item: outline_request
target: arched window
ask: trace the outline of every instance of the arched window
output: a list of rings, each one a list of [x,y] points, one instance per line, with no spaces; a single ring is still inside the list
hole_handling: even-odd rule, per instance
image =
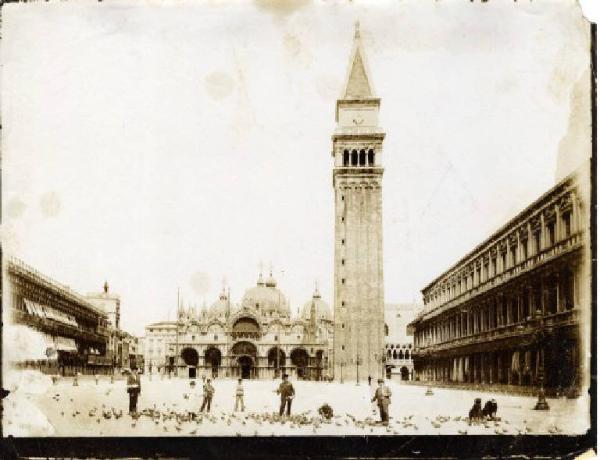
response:
[[[365,166],[366,162],[366,153],[364,149],[361,149],[360,151],[360,155],[359,160],[360,166]]]
[[[390,348],[389,350],[388,348],[387,353],[388,358],[391,358],[392,354]]]
[[[357,166],[358,164],[358,154],[357,150],[352,150],[352,154],[351,161],[352,166]]]
[[[350,161],[350,155],[349,150],[345,149],[343,153],[343,166],[348,166]]]
[[[373,149],[369,149],[368,152],[368,164],[369,166],[373,166],[374,164],[374,160],[375,156],[374,151]]]
[[[397,353],[395,349],[393,352],[393,359],[397,359]]]

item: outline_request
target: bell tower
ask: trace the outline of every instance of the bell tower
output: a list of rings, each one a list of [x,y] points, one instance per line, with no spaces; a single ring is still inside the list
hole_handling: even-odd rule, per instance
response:
[[[334,315],[334,371],[336,378],[342,376],[344,380],[356,379],[357,374],[362,381],[369,376],[376,378],[383,375],[382,356],[384,345],[384,307],[382,241],[382,146],[385,134],[379,126],[380,99],[375,95],[362,44],[360,30],[357,22],[344,89],[336,105],[336,127],[332,137],[333,144],[332,155],[334,159],[333,182],[335,196]]]

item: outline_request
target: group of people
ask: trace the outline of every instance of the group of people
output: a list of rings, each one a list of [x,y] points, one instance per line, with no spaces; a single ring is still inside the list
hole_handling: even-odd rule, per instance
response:
[[[295,390],[287,374],[283,374],[282,381],[274,392],[280,396],[279,416],[285,415],[290,416],[292,402],[295,396]],[[372,399],[372,402],[376,402],[379,409],[382,424],[387,425],[389,422],[389,406],[391,403],[391,391],[388,386],[384,385],[384,379],[378,379],[378,386]],[[131,371],[127,371],[127,391],[129,395],[129,415],[137,414],[137,404],[138,398],[141,393],[141,379],[136,369],[132,369]],[[203,377],[202,402],[200,408],[200,412],[210,412],[211,405],[215,390],[210,378]],[[245,412],[243,380],[239,378],[235,390],[235,397],[234,412],[241,410]],[[191,394],[186,397],[195,400],[195,380],[190,380]],[[369,385],[372,378],[369,375]]]
[[[473,422],[479,422],[486,419],[492,420],[496,419],[496,415],[498,410],[498,405],[495,399],[488,400],[482,409],[481,405],[482,401],[481,398],[476,398],[472,407],[469,411],[469,422],[470,426]]]
[[[129,395],[129,415],[137,414],[137,404],[138,398],[141,393],[141,380],[136,368],[125,372],[127,375],[127,392]],[[288,417],[291,413],[291,404],[295,394],[295,390],[291,382],[288,381],[289,376],[285,373],[282,377],[282,381],[275,392],[280,395],[280,406],[279,415],[282,416],[285,412]],[[210,378],[202,377],[203,381],[202,402],[200,408],[200,412],[210,412],[211,405],[215,390]],[[240,378],[235,389],[235,399],[234,412],[240,410],[245,412],[243,380]],[[190,380],[191,394],[186,396],[195,400],[196,393],[194,392],[195,386],[195,380]]]

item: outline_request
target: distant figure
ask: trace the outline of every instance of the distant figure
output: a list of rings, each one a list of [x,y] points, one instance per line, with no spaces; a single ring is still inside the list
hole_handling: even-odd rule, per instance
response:
[[[384,385],[384,379],[378,379],[379,386],[376,391],[374,397],[372,398],[372,402],[376,401],[380,411],[381,421],[383,425],[388,425],[389,421],[389,406],[391,403],[391,391],[388,387]]]
[[[137,413],[137,403],[139,395],[141,392],[141,382],[140,377],[136,369],[132,369],[134,370],[128,372],[127,379],[127,391],[129,394],[129,414],[132,415]]]
[[[197,407],[197,401],[199,400],[199,396],[198,392],[196,388],[196,383],[194,380],[190,380],[189,385],[190,386],[189,393],[184,393],[184,399],[187,399],[189,402],[183,405],[188,408],[188,412],[192,419],[195,419],[195,410]]]
[[[280,394],[281,400],[279,415],[282,416],[284,412],[284,408],[286,411],[286,415],[290,417],[292,400],[295,395],[295,391],[293,385],[288,380],[288,374],[283,374],[282,378],[283,380],[276,391],[277,394]]]
[[[491,399],[486,402],[482,411],[482,416],[487,418],[494,419],[496,418],[497,409],[498,409],[495,399]]]
[[[371,386],[372,377],[369,375],[368,378],[368,385]]]
[[[203,400],[200,412],[203,412],[206,407],[208,413],[210,412],[211,404],[213,395],[215,390],[211,383],[211,379],[207,378],[205,383],[203,387]]]
[[[245,411],[244,402],[244,389],[242,383],[242,379],[240,378],[236,387],[235,398],[235,405],[234,412],[238,410],[238,407],[241,407],[241,411],[243,412]]]
[[[472,407],[469,412],[469,424],[470,424],[474,421],[480,421],[482,418],[482,413],[481,400],[480,398],[476,398]]]

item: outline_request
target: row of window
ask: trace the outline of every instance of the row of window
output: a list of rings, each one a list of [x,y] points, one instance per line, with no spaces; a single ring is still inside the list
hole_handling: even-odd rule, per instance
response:
[[[557,276],[538,281],[529,289],[512,296],[504,296],[491,302],[467,311],[461,310],[418,331],[415,336],[416,346],[428,346],[459,338],[465,337],[497,328],[520,323],[525,320],[533,318],[538,308],[543,315],[554,314],[562,311],[574,309],[575,305],[576,280],[572,272],[566,271]]]
[[[467,291],[526,260],[531,257],[556,244],[556,223],[553,219],[546,223],[544,231],[539,227],[531,232],[531,242],[528,236],[521,237],[518,244],[509,245],[508,251],[502,252],[498,256],[494,255],[484,258],[481,265],[442,291],[425,298],[425,304],[447,302]],[[560,237],[565,238],[571,237],[572,232],[571,212],[567,211],[561,214]]]

